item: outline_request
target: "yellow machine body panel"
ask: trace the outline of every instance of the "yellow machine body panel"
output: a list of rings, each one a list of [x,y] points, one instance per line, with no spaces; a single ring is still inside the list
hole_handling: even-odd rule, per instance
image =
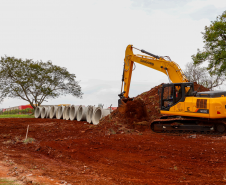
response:
[[[226,118],[226,97],[221,97],[217,98],[211,98],[210,101],[210,118]]]
[[[169,111],[167,111],[161,110],[161,114],[176,115],[181,116],[194,117],[205,118],[216,119],[225,118],[226,116],[226,97],[211,98],[191,97],[186,97],[184,102],[179,102],[170,108]]]

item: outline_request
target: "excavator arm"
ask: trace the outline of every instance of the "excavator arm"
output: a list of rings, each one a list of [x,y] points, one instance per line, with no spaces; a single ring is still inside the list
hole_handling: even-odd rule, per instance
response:
[[[167,75],[169,79],[172,83],[175,83],[188,82],[184,74],[180,68],[175,62],[168,60],[164,59],[165,57],[158,56],[148,52],[144,50],[139,50],[143,53],[148,54],[146,55],[133,54],[133,48],[138,49],[132,46],[134,45],[128,45],[125,52],[125,56],[124,63],[123,72],[122,83],[121,94],[119,94],[119,95],[121,99],[125,98],[125,99],[129,98],[129,92],[132,74],[134,63],[135,62],[139,63],[146,66],[161,72]],[[123,87],[124,85],[124,91],[122,91]]]

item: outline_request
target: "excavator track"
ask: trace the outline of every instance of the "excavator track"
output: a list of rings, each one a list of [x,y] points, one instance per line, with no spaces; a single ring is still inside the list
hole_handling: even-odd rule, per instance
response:
[[[200,118],[193,118],[177,116],[164,116],[156,120],[151,123],[151,127],[152,131],[159,133],[196,133],[201,134],[216,135],[221,136],[226,135],[226,120],[224,119],[217,119],[213,120]]]

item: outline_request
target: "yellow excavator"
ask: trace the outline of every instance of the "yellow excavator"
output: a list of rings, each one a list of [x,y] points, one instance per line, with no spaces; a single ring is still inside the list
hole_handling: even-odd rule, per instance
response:
[[[132,45],[128,45],[125,52],[121,92],[119,95],[120,99],[118,101],[119,106],[123,103],[124,105],[127,101],[131,101],[134,99],[129,97],[129,92],[132,73],[135,62],[146,66],[166,74],[171,82],[169,83],[163,84],[161,88],[160,101],[160,111],[163,116],[159,119],[156,120],[151,123],[151,129],[156,132],[173,131],[191,131],[209,133],[224,133],[226,130],[226,91],[214,91],[198,92],[194,91],[194,83],[188,81],[186,77],[178,65],[167,56],[158,56],[144,50],[137,49]],[[133,54],[133,50],[134,48],[147,55]]]

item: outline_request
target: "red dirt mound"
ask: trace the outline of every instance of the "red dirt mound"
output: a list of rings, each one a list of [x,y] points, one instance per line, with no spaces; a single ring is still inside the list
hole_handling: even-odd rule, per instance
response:
[[[194,91],[201,92],[208,91],[211,90],[201,85],[196,83],[195,81],[194,84]]]
[[[147,112],[145,104],[141,99],[137,99],[133,101],[129,101],[126,106],[125,112],[125,116],[129,119],[131,119],[135,121],[136,119],[136,121],[140,121],[146,118],[147,116]]]
[[[161,117],[159,105],[160,101],[160,95],[159,97],[158,91],[162,87],[162,83],[161,85],[156,86],[148,91],[141,94],[134,98],[134,101],[130,101],[126,103],[125,109],[125,113],[124,114],[117,110],[113,111],[110,115],[102,119],[99,124],[98,127],[103,127],[101,128],[107,130],[110,128],[114,127],[116,133],[120,132],[120,128],[129,129],[138,129],[136,125],[147,125],[149,126],[152,121]],[[194,90],[200,92],[205,91],[209,91],[209,89],[204,87],[205,86],[200,85],[195,82],[194,85]],[[119,122],[122,125],[118,125]]]

